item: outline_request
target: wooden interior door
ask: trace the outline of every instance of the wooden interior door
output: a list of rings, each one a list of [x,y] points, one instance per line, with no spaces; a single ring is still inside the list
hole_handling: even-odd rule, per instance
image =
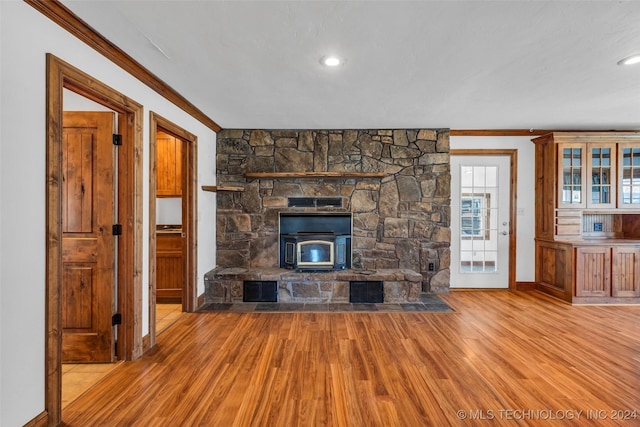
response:
[[[115,357],[115,340],[112,316],[115,311],[115,237],[112,232],[115,215],[115,186],[114,182],[115,156],[115,147],[112,142],[114,126],[114,114],[110,112],[65,112],[63,120],[62,191],[61,197],[62,213],[62,285],[61,294],[62,316],[62,362],[113,362]]]

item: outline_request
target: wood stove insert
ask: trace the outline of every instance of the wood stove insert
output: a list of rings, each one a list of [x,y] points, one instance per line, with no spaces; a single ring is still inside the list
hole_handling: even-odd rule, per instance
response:
[[[351,235],[352,221],[350,213],[280,213],[280,267],[302,271],[314,271],[343,270],[351,267]]]

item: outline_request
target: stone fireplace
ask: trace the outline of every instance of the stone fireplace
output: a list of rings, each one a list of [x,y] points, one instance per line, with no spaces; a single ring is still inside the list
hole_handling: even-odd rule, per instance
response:
[[[351,266],[353,270],[411,270],[420,274],[421,290],[427,292],[447,292],[449,288],[450,238],[450,178],[448,129],[350,130],[258,130],[226,129],[217,134],[217,186],[240,186],[245,191],[217,193],[217,265],[221,268],[271,269],[280,267],[280,250],[279,219],[281,215],[300,214],[348,214],[352,219],[351,242]],[[283,172],[311,172],[309,177],[278,175]],[[321,172],[336,172],[331,176],[313,175]],[[265,173],[259,178],[244,175]],[[369,172],[379,174],[361,175],[353,174]],[[327,199],[331,203],[317,203]]]

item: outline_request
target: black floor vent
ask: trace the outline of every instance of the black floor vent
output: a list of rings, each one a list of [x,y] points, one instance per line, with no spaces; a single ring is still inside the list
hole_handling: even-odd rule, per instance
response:
[[[288,207],[342,207],[342,200],[340,197],[334,198],[328,198],[306,197],[288,197]]]
[[[384,303],[384,289],[382,281],[350,281],[350,290],[349,303]]]
[[[243,281],[243,302],[277,302],[277,281]]]

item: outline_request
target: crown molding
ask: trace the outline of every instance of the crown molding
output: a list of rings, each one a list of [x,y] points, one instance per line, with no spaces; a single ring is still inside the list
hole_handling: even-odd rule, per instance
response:
[[[117,46],[99,33],[67,8],[58,0],[23,0],[28,4],[79,39],[162,96],[215,132],[219,132],[221,128],[218,124],[180,94]]]

